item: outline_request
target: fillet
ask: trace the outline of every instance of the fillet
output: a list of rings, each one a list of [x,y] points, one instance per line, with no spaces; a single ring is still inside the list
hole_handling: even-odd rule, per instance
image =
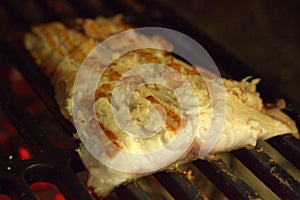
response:
[[[99,155],[93,155],[87,148],[85,144],[80,144],[77,151],[89,173],[87,184],[98,196],[104,197],[109,195],[113,189],[121,184],[172,166],[208,156],[245,147],[254,147],[258,140],[264,140],[282,134],[292,134],[299,139],[298,131],[294,121],[280,110],[284,107],[284,101],[280,100],[277,105],[265,106],[256,89],[259,79],[254,79],[247,77],[240,81],[221,78],[204,68],[190,65],[176,58],[166,50],[148,48],[132,51],[118,57],[100,75],[94,95],[83,95],[80,102],[83,108],[95,108],[96,117],[84,120],[83,124],[97,136],[95,128],[99,124],[105,135],[96,137],[105,148]],[[94,19],[75,19],[72,24],[66,25],[60,22],[53,22],[32,27],[30,32],[25,35],[24,45],[36,63],[43,71],[50,80],[55,89],[55,97],[63,115],[75,125],[77,120],[74,116],[78,116],[80,111],[72,109],[72,96],[81,92],[79,88],[74,89],[74,83],[80,67],[92,50],[101,42],[114,35],[131,28],[131,26],[122,22],[122,17],[118,15],[110,18],[98,17]],[[220,88],[224,86],[224,114],[215,144],[209,148],[203,157],[199,153],[204,145],[205,137],[210,129],[214,114],[214,109],[220,109],[211,99],[211,90],[207,87],[207,82],[219,84]],[[130,36],[121,38],[120,44],[134,44],[135,39],[160,47],[172,48],[172,44],[157,35],[147,37],[134,31]],[[177,137],[183,140],[190,140],[188,146],[183,148],[179,143],[176,149],[169,149],[164,153],[155,156],[156,150],[164,148]],[[142,127],[145,133],[157,132],[149,137],[135,137],[127,132],[136,132],[135,127]],[[135,160],[129,160],[121,152],[127,152],[138,155],[154,152],[152,157],[139,157]],[[117,167],[112,167],[100,161],[103,158],[125,169],[135,168],[135,171],[121,170]],[[164,80],[163,85],[147,81],[151,75],[153,79],[159,78]],[[136,87],[126,104],[126,98],[121,95],[132,89]],[[167,162],[169,156],[176,151],[182,152],[171,162]],[[121,119],[128,112],[130,116],[130,121]],[[130,72],[138,66],[142,66],[136,74]],[[113,92],[116,87],[119,92],[119,96],[114,96]],[[122,116],[117,124],[115,116]],[[93,148],[97,149],[99,144],[95,142]],[[73,136],[81,140],[79,133]],[[180,108],[183,102],[185,110]],[[138,74],[145,74],[150,76],[142,76]],[[194,132],[194,138],[189,135]],[[145,65],[151,63],[150,67]],[[105,137],[108,141],[104,142]]]

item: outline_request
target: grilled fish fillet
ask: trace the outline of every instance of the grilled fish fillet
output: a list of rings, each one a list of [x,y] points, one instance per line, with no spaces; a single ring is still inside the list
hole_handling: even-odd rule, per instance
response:
[[[103,74],[98,84],[94,100],[89,96],[83,97],[82,105],[87,107],[93,104],[95,107],[97,118],[86,123],[93,128],[93,123],[99,123],[104,130],[106,135],[118,148],[137,153],[154,150],[162,146],[176,136],[180,122],[180,111],[176,97],[172,92],[182,86],[182,80],[173,81],[177,77],[172,73],[165,76],[167,88],[156,84],[146,84],[136,90],[131,97],[129,107],[131,118],[138,125],[143,126],[152,120],[149,118],[152,104],[158,104],[164,108],[166,117],[164,128],[155,136],[145,139],[129,137],[114,120],[111,107],[114,107],[118,115],[122,115],[125,108],[122,102],[117,105],[112,105],[112,91],[117,85],[123,74],[137,66],[149,63],[165,64],[184,75],[194,89],[194,94],[198,96],[200,108],[198,122],[196,123],[199,132],[190,146],[174,163],[183,163],[198,159],[203,137],[209,128],[213,106],[210,97],[209,91],[203,78],[194,67],[177,59],[166,51],[151,49],[141,49],[123,55],[114,61]],[[122,17],[118,15],[111,18],[99,17],[95,19],[76,19],[72,24],[66,25],[59,22],[53,22],[32,27],[31,31],[25,35],[24,44],[37,64],[51,81],[55,89],[56,99],[62,114],[73,123],[72,101],[71,95],[79,91],[73,91],[74,80],[82,62],[98,43],[114,35],[130,28],[130,26],[122,22]],[[256,89],[256,85],[260,80],[247,78],[240,81],[222,79],[225,89],[226,106],[224,123],[218,140],[209,153],[211,155],[244,147],[255,146],[258,140],[264,140],[277,135],[290,133],[299,138],[298,131],[294,121],[280,110],[283,106],[265,107]],[[108,167],[93,157],[83,144],[77,150],[89,174],[87,185],[99,196],[107,196],[117,186],[123,183],[148,174],[142,172],[132,173],[122,171]],[[149,38],[144,38],[144,42],[169,45],[167,41],[157,35]],[[199,68],[204,76],[212,82],[220,79],[208,70]],[[135,164],[138,168],[138,162],[147,162],[149,166],[162,162],[166,157],[162,155],[155,160],[145,161],[138,160]],[[139,84],[145,81],[143,77],[127,75],[126,80]],[[118,157],[119,151],[112,152],[106,151],[112,161]],[[189,112],[193,112],[193,102],[189,102],[188,96],[185,103],[189,106]],[[144,37],[137,32],[130,38],[124,38],[124,40]],[[153,124],[160,124],[161,119],[156,117]],[[129,165],[123,159],[118,165]],[[150,69],[145,68],[141,71],[145,73]],[[181,95],[188,95],[184,90]],[[285,103],[280,101],[281,105]]]

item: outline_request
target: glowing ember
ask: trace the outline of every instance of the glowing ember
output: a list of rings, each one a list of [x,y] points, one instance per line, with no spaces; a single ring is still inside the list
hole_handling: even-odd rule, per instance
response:
[[[55,185],[50,183],[44,182],[36,182],[31,185],[30,188],[33,192],[37,198],[38,199],[46,199],[61,200],[65,200],[64,196],[63,196]]]
[[[20,159],[27,159],[31,158],[31,156],[29,152],[26,148],[22,147],[19,147],[18,150]]]
[[[54,196],[54,200],[65,200],[64,196],[62,194],[58,193],[57,192]]]

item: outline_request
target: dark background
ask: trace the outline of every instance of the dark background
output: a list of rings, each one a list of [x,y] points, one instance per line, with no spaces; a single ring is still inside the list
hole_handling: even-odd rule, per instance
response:
[[[234,0],[219,1],[201,0],[159,0],[171,6],[177,12],[197,26],[201,30],[208,35],[217,43],[239,58],[257,72],[264,81],[270,83],[278,89],[282,97],[287,97],[296,102],[300,105],[300,1],[275,1],[267,0],[263,1],[253,0],[240,1]]]

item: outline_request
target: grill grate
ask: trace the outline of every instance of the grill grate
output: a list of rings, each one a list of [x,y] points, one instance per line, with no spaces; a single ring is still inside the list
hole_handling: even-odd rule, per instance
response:
[[[130,23],[140,26],[154,25],[171,28],[185,33],[198,41],[208,50],[224,74],[237,78],[242,78],[251,72],[244,64],[221,48],[188,22],[157,1],[143,1],[143,5],[134,0],[108,1],[104,2],[91,0],[85,1],[77,0],[71,3],[65,0],[58,3],[28,0],[24,5],[15,0],[6,0],[0,7],[5,10],[3,19],[17,25],[17,27],[1,28],[1,34],[7,38],[1,42],[1,55],[7,56],[7,59],[13,63],[13,67],[17,68],[57,121],[62,127],[66,134],[70,136],[74,131],[72,125],[62,117],[54,100],[54,92],[49,82],[32,61],[20,43],[20,37],[24,31],[34,24],[52,20],[64,20],[78,16],[93,17],[99,14],[104,15],[110,15],[118,13],[124,13]],[[28,113],[22,101],[19,100],[5,80],[0,80],[0,106],[10,120],[14,125],[25,142],[31,149],[36,157],[25,160],[10,157],[0,144],[0,193],[8,195],[13,199],[37,199],[29,188],[30,184],[41,181],[49,182],[55,184],[62,193],[66,199],[92,199],[93,197],[82,184],[75,173],[85,170],[74,149],[65,149],[59,148],[52,144],[46,136],[47,131],[40,129],[33,116]],[[300,183],[280,166],[264,152],[260,152],[256,148],[252,150],[243,149],[234,151],[233,155],[243,163],[266,185],[279,197],[285,199],[300,199]],[[192,165],[203,173],[227,197],[231,199],[260,199],[261,197],[232,169],[219,157],[203,161],[195,161]],[[205,199],[201,189],[187,179],[184,175],[174,172],[160,172],[152,176],[176,199]],[[300,170],[300,143],[291,136],[285,135],[267,141]],[[129,183],[116,189],[116,195],[121,199],[149,199],[150,195],[142,188],[137,186],[133,183]],[[274,90],[266,85],[262,85],[261,91],[269,91],[263,93],[266,100],[276,98]],[[290,113],[299,123],[298,110],[294,107]],[[68,11],[60,10],[64,8],[64,4],[69,4]],[[149,12],[149,16],[145,16],[145,10]]]

